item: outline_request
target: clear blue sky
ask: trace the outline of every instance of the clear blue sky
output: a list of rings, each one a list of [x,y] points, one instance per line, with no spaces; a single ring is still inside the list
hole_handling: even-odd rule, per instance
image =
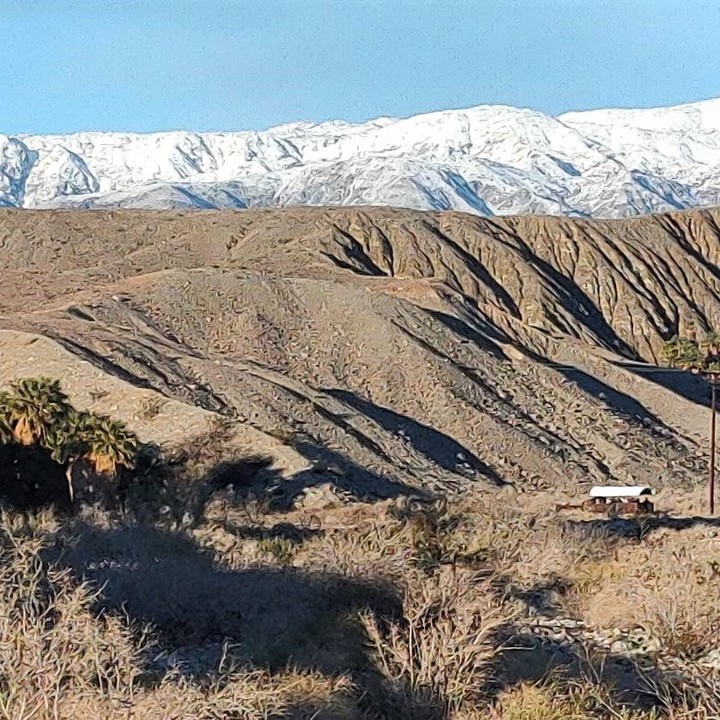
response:
[[[493,103],[530,107],[554,114],[573,109],[666,105],[720,96],[720,0],[244,0],[0,0],[0,133],[47,133],[83,130],[259,129],[294,120],[344,119],[358,122],[383,115],[404,116],[426,111]]]

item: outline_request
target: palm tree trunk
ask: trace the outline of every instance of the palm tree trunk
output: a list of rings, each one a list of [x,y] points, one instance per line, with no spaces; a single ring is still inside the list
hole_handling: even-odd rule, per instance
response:
[[[73,470],[75,462],[76,461],[72,460],[68,461],[65,472],[65,476],[67,480],[68,492],[71,505],[73,504],[74,498],[73,475]]]

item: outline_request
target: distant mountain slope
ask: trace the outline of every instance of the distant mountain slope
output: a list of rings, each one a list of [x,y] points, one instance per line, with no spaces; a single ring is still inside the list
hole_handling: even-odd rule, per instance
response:
[[[383,118],[363,124],[337,122],[288,124],[260,132],[210,133],[173,132],[149,134],[85,133],[63,136],[0,136],[0,205],[30,207],[238,208],[301,205],[382,205],[416,209],[457,210],[488,216],[527,213],[610,218],[720,203],[720,99],[675,107],[643,110],[602,110],[565,114],[555,118],[537,112],[502,106],[486,106],[420,115],[404,119]]]
[[[659,372],[652,365],[662,341],[675,333],[720,326],[720,210],[689,211],[612,221],[540,217],[479,218],[466,214],[368,208],[296,208],[226,212],[115,210],[93,212],[0,210],[0,375],[59,374],[86,395],[107,376],[176,401],[172,428],[185,426],[181,405],[232,417],[247,436],[248,450],[269,447],[300,484],[330,482],[353,493],[387,497],[401,487],[450,489],[473,482],[569,490],[597,482],[646,482],[691,487],[705,478],[708,393],[697,377]],[[136,424],[138,410],[118,405],[118,414]]]

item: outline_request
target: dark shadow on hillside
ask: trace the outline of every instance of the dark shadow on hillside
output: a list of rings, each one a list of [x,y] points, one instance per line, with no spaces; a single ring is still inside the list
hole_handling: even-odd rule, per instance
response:
[[[529,244],[516,235],[509,242],[506,228],[500,227],[491,218],[484,218],[486,229],[495,228],[494,241],[507,247],[513,255],[518,254],[543,279],[555,294],[557,301],[574,319],[597,337],[607,348],[634,360],[639,359],[637,354],[614,330],[590,296],[571,278],[564,275],[534,252]],[[425,220],[422,225],[449,246],[463,261],[476,280],[489,289],[510,314],[516,318],[522,317],[516,301],[476,258],[472,257],[464,248],[440,229]]]
[[[496,471],[468,449],[448,435],[428,425],[418,422],[410,417],[375,404],[352,392],[340,389],[323,389],[323,391],[368,417],[388,431],[396,435],[402,432],[407,441],[420,453],[429,460],[449,471],[466,477],[478,474],[489,480],[498,487],[506,484]]]
[[[697,527],[714,528],[720,528],[720,518],[703,516],[674,517],[666,515],[647,515],[639,518],[635,517],[596,518],[584,520],[567,519],[563,521],[563,525],[577,532],[586,533],[593,537],[603,534],[609,537],[613,536],[640,540],[659,530],[666,529],[680,532]]]
[[[239,526],[224,520],[221,524],[223,530],[236,537],[243,539],[268,540],[283,540],[298,545],[314,537],[324,537],[325,531],[320,527],[309,527],[287,522],[281,522],[268,527],[260,525],[249,525]]]
[[[409,330],[400,323],[392,320],[394,327],[404,334],[412,341],[462,375],[480,390],[482,394],[482,400],[476,400],[469,397],[462,398],[471,403],[479,410],[485,411],[483,403],[491,401],[500,406],[505,405],[518,418],[541,429],[543,433],[561,445],[565,444],[565,440],[557,433],[539,425],[536,420],[519,406],[514,404],[505,397],[483,377],[476,367],[471,367],[458,362],[457,359],[447,354],[419,335]],[[529,353],[529,357],[539,357]]]
[[[327,485],[354,500],[367,501],[393,499],[403,496],[429,502],[435,496],[425,489],[413,487],[357,464],[342,454],[316,442],[295,435],[288,440],[294,449],[307,459],[309,467],[288,477],[283,476],[280,468],[274,466],[274,458],[267,456],[236,457],[212,462],[200,478],[194,475],[185,468],[190,456],[142,469],[131,481],[127,494],[127,508],[135,518],[145,523],[158,521],[163,514],[172,516],[176,523],[187,526],[197,525],[202,519],[208,503],[221,492],[227,501],[237,505],[243,505],[252,499],[260,501],[267,511],[282,512],[291,510],[298,499],[307,491],[318,486]]]
[[[53,508],[64,513],[70,511],[70,499],[67,481],[63,467],[54,461],[47,450],[38,446],[25,446],[17,444],[0,444],[0,502],[12,508],[24,512],[47,508]]]
[[[274,460],[271,456],[251,456],[224,460],[211,467],[200,481],[189,481],[194,494],[186,503],[189,510],[200,519],[205,507],[216,492],[229,490],[234,501],[241,504],[251,496],[265,496],[282,480],[278,470],[272,467]]]
[[[555,293],[558,302],[572,317],[600,340],[606,348],[618,353],[631,360],[640,360],[638,353],[618,335],[589,295],[570,277],[564,275],[534,252],[530,245],[517,236],[513,237],[513,243],[505,239],[506,230],[497,226],[491,219],[486,222],[497,227],[496,241],[504,245],[514,252],[519,252],[520,256],[543,278]],[[663,312],[662,308],[658,307],[659,313]],[[556,320],[551,315],[550,320]]]
[[[384,685],[368,654],[369,641],[356,613],[367,610],[382,624],[402,618],[403,606],[394,588],[378,580],[353,578],[329,573],[312,573],[293,567],[254,567],[234,571],[216,562],[213,553],[202,548],[187,534],[166,532],[147,526],[126,526],[108,530],[82,523],[61,530],[52,546],[43,552],[43,560],[70,570],[77,582],[85,581],[101,591],[92,609],[99,615],[120,614],[135,623],[152,625],[156,644],[146,656],[146,682],[155,683],[172,667],[191,682],[223,681],[218,669],[225,651],[225,665],[262,668],[272,672],[282,672],[289,667],[321,673],[331,677],[351,675],[374,717],[384,717],[385,706],[392,707],[394,692],[410,693],[407,688],[393,689]],[[438,713],[425,716],[430,720],[442,720]]]
[[[509,342],[509,338],[503,336],[498,329],[482,319],[474,311],[471,319],[458,318],[439,311],[427,309],[426,312],[435,320],[446,327],[465,341],[473,343],[474,345],[491,354],[498,360],[508,360],[507,356],[495,341]]]
[[[307,489],[328,483],[335,489],[348,494],[352,499],[363,500],[376,500],[393,499],[404,496],[423,501],[431,501],[434,494],[424,489],[411,486],[359,465],[340,453],[310,440],[297,437],[292,440],[292,447],[312,464],[312,468],[297,473],[290,478],[282,480],[274,487],[275,493],[271,507],[275,510],[289,510],[293,501]]]
[[[421,220],[421,225],[443,243],[447,245],[465,265],[477,281],[489,289],[503,308],[516,318],[522,317],[519,308],[515,300],[501,283],[487,269],[481,262],[464,247],[434,224],[426,220]]]
[[[290,665],[321,669],[324,673],[334,674],[363,668],[364,650],[357,628],[347,624],[344,614],[367,608],[382,617],[398,617],[402,610],[399,600],[391,588],[332,575],[311,575],[295,568],[254,568],[236,572],[217,564],[212,554],[200,547],[186,534],[165,532],[151,527],[131,526],[107,530],[80,523],[64,532],[58,544],[62,550],[48,552],[47,559],[70,569],[78,580],[83,579],[104,590],[95,607],[96,612],[126,612],[131,619],[150,624],[156,629],[161,650],[174,657],[185,655],[187,675],[203,674],[201,668],[193,668],[192,651],[229,641],[241,645],[239,658],[277,672]]]
[[[677,432],[672,430],[656,415],[633,397],[615,389],[601,380],[577,368],[567,368],[559,367],[557,371],[585,392],[600,400],[612,411],[646,427],[658,426],[674,434]]]
[[[500,650],[494,659],[485,692],[491,701],[501,693],[519,685],[552,682],[566,688],[593,685],[616,710],[623,708],[633,711],[645,711],[662,707],[663,703],[656,693],[658,689],[669,686],[667,680],[659,669],[655,656],[637,647],[632,653],[612,651],[611,647],[600,645],[583,623],[567,617],[562,598],[573,588],[573,583],[563,576],[551,576],[546,582],[536,584],[528,588],[518,587],[512,577],[507,578],[497,587],[503,595],[522,601],[530,615],[536,620],[538,628],[533,633],[527,626],[509,625],[502,627],[496,641]]]
[[[636,375],[678,395],[692,402],[709,408],[711,403],[711,392],[709,383],[701,377],[690,372],[680,372],[676,370],[636,363],[616,362],[616,366]]]
[[[536,615],[554,619],[565,611],[561,600],[572,588],[572,583],[566,578],[558,576],[553,576],[544,581],[536,583],[529,587],[518,586],[509,578],[501,578],[499,584],[505,594],[510,598],[519,600],[525,604],[529,611]]]
[[[207,505],[219,491],[229,491],[233,501],[241,503],[252,495],[260,496],[266,494],[280,478],[279,472],[271,467],[275,459],[268,456],[249,456],[222,460],[211,463],[208,470],[199,478],[187,465],[193,458],[192,450],[182,452],[176,457],[148,465],[140,462],[134,476],[130,478],[125,493],[126,497],[125,508],[133,517],[144,523],[156,523],[163,515],[170,516],[177,524],[194,526],[201,522]]]

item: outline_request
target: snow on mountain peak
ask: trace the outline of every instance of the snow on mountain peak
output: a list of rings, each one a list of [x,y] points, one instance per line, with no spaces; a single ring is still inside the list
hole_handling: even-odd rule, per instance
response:
[[[406,118],[382,117],[362,124],[339,121],[287,123],[264,131],[198,133],[181,131],[142,134],[93,132],[59,136],[0,136],[0,204],[21,207],[229,207],[278,206],[294,204],[391,205],[420,209],[456,209],[483,215],[535,213],[604,217],[615,217],[716,203],[720,197],[720,99],[672,107],[634,110],[614,109],[571,112],[554,117],[530,109],[488,105],[427,113]]]

